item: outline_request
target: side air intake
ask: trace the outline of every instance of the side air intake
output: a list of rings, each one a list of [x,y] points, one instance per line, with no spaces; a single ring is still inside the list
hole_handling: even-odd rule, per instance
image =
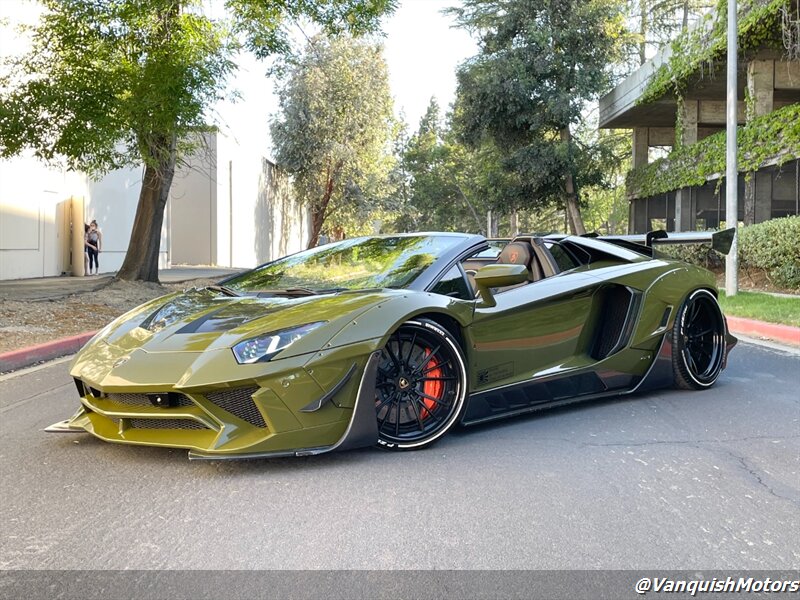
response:
[[[597,330],[590,354],[595,360],[601,360],[621,350],[628,342],[634,325],[639,303],[640,295],[624,286],[614,285],[603,290],[601,300],[600,324]]]

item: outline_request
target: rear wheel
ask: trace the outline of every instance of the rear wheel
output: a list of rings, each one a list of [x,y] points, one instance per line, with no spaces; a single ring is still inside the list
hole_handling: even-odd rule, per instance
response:
[[[707,290],[697,290],[688,296],[679,310],[673,329],[673,368],[676,385],[684,389],[704,389],[714,384],[722,370],[725,352],[725,322],[717,300],[713,294]]]
[[[467,388],[465,363],[458,344],[451,334],[432,321],[420,319],[406,322],[390,337],[382,352],[376,383],[376,409],[379,433],[378,443],[384,447],[397,450],[417,449],[430,444],[446,433],[457,421],[464,406]]]

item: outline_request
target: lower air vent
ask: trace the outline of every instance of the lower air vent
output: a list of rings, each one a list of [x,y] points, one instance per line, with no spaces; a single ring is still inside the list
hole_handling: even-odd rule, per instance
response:
[[[223,390],[212,392],[205,395],[207,399],[224,410],[245,421],[257,427],[266,428],[267,426],[261,413],[252,398],[253,394],[258,391],[259,387],[242,388]]]
[[[129,427],[136,429],[177,429],[200,430],[208,429],[209,428],[197,421],[190,419],[163,419],[141,418],[129,419]]]
[[[150,397],[158,394],[128,393],[113,393],[107,395],[108,399],[116,403],[131,406],[153,406]],[[168,394],[170,406],[183,406],[181,407],[193,406],[194,404],[188,397],[182,394],[172,392]]]

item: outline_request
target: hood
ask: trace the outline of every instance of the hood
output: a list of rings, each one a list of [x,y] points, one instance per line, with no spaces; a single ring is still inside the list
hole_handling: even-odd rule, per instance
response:
[[[262,334],[324,320],[328,326],[318,328],[307,336],[312,347],[309,351],[317,350],[329,340],[348,322],[359,314],[380,302],[399,293],[392,290],[353,291],[302,297],[231,297],[208,290],[190,290],[183,293],[165,297],[142,306],[121,317],[95,338],[127,351],[139,348],[149,353],[160,352],[196,352],[229,348],[241,341]],[[298,354],[287,349],[287,354]]]

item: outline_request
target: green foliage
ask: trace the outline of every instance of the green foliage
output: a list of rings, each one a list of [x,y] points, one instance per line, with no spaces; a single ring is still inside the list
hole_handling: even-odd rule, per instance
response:
[[[752,269],[764,271],[770,281],[778,288],[800,290],[800,215],[774,219],[757,224],[739,228],[738,233],[739,238],[738,243],[740,268],[747,270]],[[659,253],[717,271],[724,267],[724,258],[705,244],[699,245],[678,245],[660,247]]]
[[[722,179],[725,172],[726,150],[726,133],[722,131],[691,145],[679,146],[666,157],[631,171],[627,178],[628,195],[636,197],[647,197],[685,187],[703,185],[708,179]],[[737,133],[738,155],[738,171],[743,172],[753,172],[768,161],[779,165],[800,156],[800,104],[793,104],[756,118],[739,128]]]
[[[580,156],[587,164],[579,166],[578,173],[582,175],[578,180],[581,186],[582,200],[582,212],[587,230],[605,234],[627,233],[629,203],[625,195],[624,177],[631,165],[632,140],[628,131],[596,129],[596,122],[588,122],[576,132],[576,143],[582,147],[583,151]]]
[[[637,105],[649,104],[668,94],[682,95],[691,79],[705,70],[712,70],[715,63],[725,60],[727,49],[727,0],[719,0],[716,11],[706,16],[703,26],[688,29],[672,42],[672,55],[651,77],[644,91],[637,100]],[[788,0],[750,0],[741,3],[738,22],[738,50],[741,55],[761,46],[782,48],[781,26],[782,10],[788,6]]]
[[[323,33],[328,36],[336,36],[346,33],[356,37],[377,31],[382,17],[393,12],[397,5],[397,0],[286,0],[226,0],[226,6],[235,16],[236,30],[244,36],[248,48],[262,59],[277,54],[286,56],[292,53],[291,33],[287,27],[307,19],[321,27]]]
[[[408,185],[404,202],[396,207],[397,218],[389,228],[401,231],[425,230],[462,231],[481,231],[483,226],[481,218],[486,209],[485,199],[476,197],[476,157],[455,140],[451,130],[445,126],[437,101],[432,98],[425,114],[420,121],[419,128],[400,150],[400,159],[398,165],[406,175]]]
[[[29,31],[33,42],[29,54],[6,61],[0,81],[0,156],[8,157],[32,147],[43,160],[52,161],[65,157],[68,167],[97,175],[119,167],[162,162],[176,138],[187,144],[197,137],[188,135],[207,128],[207,108],[222,96],[227,76],[235,68],[230,56],[235,47],[224,26],[194,11],[193,3],[161,0],[111,0],[100,3],[90,0],[44,0],[45,11],[40,22]]]
[[[742,266],[765,270],[770,280],[779,287],[800,290],[800,216],[792,216],[768,221],[739,229],[739,249]]]
[[[345,36],[333,38],[318,36],[310,41],[305,53],[289,70],[280,90],[280,114],[271,122],[277,162],[294,175],[295,190],[300,201],[310,208],[313,220],[312,245],[325,222],[332,228],[340,228],[350,234],[369,231],[376,206],[391,193],[389,176],[394,162],[390,147],[393,135],[393,109],[386,64],[379,46]]]
[[[694,21],[701,17],[707,9],[714,7],[717,2],[712,0],[640,0],[639,4],[647,11],[646,17],[648,37],[648,41],[659,46],[671,41],[684,29],[688,28],[690,21]]]
[[[668,258],[672,258],[700,266],[710,270],[716,271],[724,267],[724,256],[712,249],[711,244],[692,244],[690,245],[668,245],[658,247],[658,253]]]
[[[488,142],[501,152],[505,176],[520,183],[517,193],[508,197],[507,211],[521,206],[540,208],[564,201],[575,195],[572,184],[596,177],[586,169],[596,163],[586,156],[586,148],[572,141],[572,131],[581,121],[586,104],[608,88],[612,82],[612,62],[620,56],[627,40],[620,3],[614,0],[560,0],[556,2],[541,0],[466,0],[461,8],[451,9],[459,24],[480,37],[481,53],[461,66],[458,72],[458,96],[453,120],[460,137],[470,148],[478,149]]]

